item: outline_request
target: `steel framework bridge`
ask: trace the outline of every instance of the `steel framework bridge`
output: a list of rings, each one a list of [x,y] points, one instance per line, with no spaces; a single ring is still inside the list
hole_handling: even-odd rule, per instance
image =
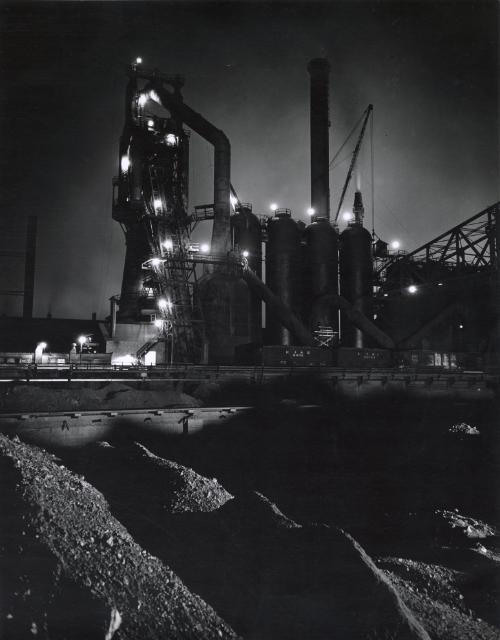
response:
[[[438,284],[448,280],[481,274],[489,274],[498,269],[500,244],[500,202],[497,202],[463,222],[409,253],[399,253],[375,260],[375,282],[384,289],[396,280],[403,286],[411,284]]]

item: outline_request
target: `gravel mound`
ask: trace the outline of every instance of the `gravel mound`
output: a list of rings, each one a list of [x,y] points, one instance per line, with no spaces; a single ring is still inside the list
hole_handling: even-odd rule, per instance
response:
[[[403,601],[423,623],[433,638],[437,640],[447,640],[453,638],[476,640],[499,640],[499,630],[472,612],[475,597],[484,598],[484,592],[480,594],[479,585],[469,585],[465,572],[459,571],[440,565],[403,558],[381,558],[378,563],[385,571],[400,594]]]
[[[466,423],[462,422],[463,423],[458,423],[449,428],[449,433],[456,433],[466,435],[480,435],[480,431],[477,428]]]
[[[39,634],[47,638],[66,637],[87,639],[115,637],[120,640],[141,638],[206,639],[235,638],[235,633],[203,600],[189,591],[175,573],[139,546],[121,524],[111,516],[105,497],[82,478],[59,466],[55,457],[40,449],[0,436],[0,466],[2,477],[2,504],[1,559],[4,594],[2,598],[1,637],[24,638]]]
[[[217,479],[209,479],[182,465],[157,456],[140,443],[133,443],[133,445],[122,450],[122,454],[127,462],[136,465],[138,470],[143,470],[145,475],[144,482],[151,486],[151,482],[158,484],[162,491],[163,499],[162,507],[170,513],[203,512],[214,511],[234,497],[218,483]],[[136,474],[135,481],[139,478]]]
[[[468,516],[461,515],[457,510],[453,511],[449,510],[438,510],[434,512],[438,534],[443,538],[445,542],[457,542],[474,539],[483,539],[498,536],[498,531],[493,527],[486,523]]]
[[[163,523],[171,514],[207,512],[217,509],[233,497],[218,482],[215,478],[209,479],[182,465],[157,456],[141,444],[136,442],[112,445],[106,442],[100,442],[68,455],[68,462],[75,471],[82,473],[111,500],[121,503],[126,499],[127,504],[126,509],[132,508],[136,513],[146,513],[159,524]],[[120,477],[120,483],[115,481]]]

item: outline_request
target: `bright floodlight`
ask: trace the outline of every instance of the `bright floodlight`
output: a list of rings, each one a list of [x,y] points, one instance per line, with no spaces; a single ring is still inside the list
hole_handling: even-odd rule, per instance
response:
[[[142,64],[142,57],[137,57],[136,60],[136,64]]]
[[[154,325],[158,328],[161,329],[163,326],[163,320],[161,319],[157,319],[154,321]]]
[[[148,127],[154,127],[154,120],[150,119],[149,119],[147,123]]]
[[[395,250],[399,249],[401,245],[401,243],[397,240],[395,240],[391,242],[390,247]]]
[[[87,337],[82,335],[78,337],[78,343],[82,346],[87,341]]]
[[[464,325],[463,324],[459,324],[459,328],[462,329],[464,328]]]
[[[161,263],[161,259],[156,257],[151,260],[152,267],[158,267]]]
[[[311,216],[315,215],[315,209],[311,207],[309,207],[306,212],[307,214],[307,215]]]
[[[173,242],[171,238],[166,238],[164,242],[163,243],[163,247],[168,251],[172,251],[173,247]]]
[[[344,221],[348,221],[352,219],[352,213],[348,211],[347,211],[342,214],[342,217]]]
[[[128,156],[129,155],[126,155],[122,156],[120,164],[122,172],[125,173],[127,172],[130,166],[130,160]]]
[[[270,210],[274,212],[278,209],[278,205],[276,203],[272,203],[270,206]]]
[[[409,293],[413,294],[417,292],[417,287],[414,285],[410,285],[407,290],[408,290]]]
[[[162,298],[158,300],[158,307],[162,310],[166,309],[168,306],[168,301],[164,298]]]
[[[208,243],[202,243],[200,246],[200,251],[203,253],[208,253],[210,249],[210,247]]]
[[[140,107],[144,107],[148,100],[148,95],[146,94],[140,94],[139,98],[138,99],[138,103]]]
[[[162,200],[159,198],[155,198],[153,202],[154,209],[157,210],[161,210],[162,208]]]
[[[244,250],[242,253],[243,257],[247,258],[249,256],[249,252],[248,250]]]
[[[178,139],[176,135],[172,133],[170,133],[165,136],[165,141],[168,147],[169,146],[176,146],[178,141]]]

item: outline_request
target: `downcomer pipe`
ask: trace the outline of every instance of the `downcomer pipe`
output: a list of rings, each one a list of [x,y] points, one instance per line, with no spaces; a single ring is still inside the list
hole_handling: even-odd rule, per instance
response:
[[[330,218],[329,162],[329,78],[330,66],[328,60],[321,58],[317,58],[310,61],[307,68],[310,75],[310,140],[311,162],[311,206],[315,211],[315,215],[319,217]]]
[[[202,137],[213,145],[214,149],[214,218],[211,253],[225,255],[231,248],[230,213],[230,166],[231,152],[230,143],[226,135],[203,117],[188,106],[178,97],[164,88],[161,83],[154,83],[154,87],[163,105],[167,108],[177,117]]]

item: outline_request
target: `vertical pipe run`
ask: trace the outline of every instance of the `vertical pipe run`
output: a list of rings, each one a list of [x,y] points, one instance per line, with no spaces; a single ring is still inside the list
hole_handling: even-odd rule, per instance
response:
[[[37,224],[37,218],[34,216],[29,216],[27,224],[25,256],[24,289],[23,310],[23,318],[32,318],[33,314],[34,292],[35,268],[36,246]]]
[[[311,205],[318,217],[330,218],[329,162],[329,78],[330,66],[328,61],[323,58],[317,58],[310,61],[307,67],[310,75],[310,137],[311,159]]]

